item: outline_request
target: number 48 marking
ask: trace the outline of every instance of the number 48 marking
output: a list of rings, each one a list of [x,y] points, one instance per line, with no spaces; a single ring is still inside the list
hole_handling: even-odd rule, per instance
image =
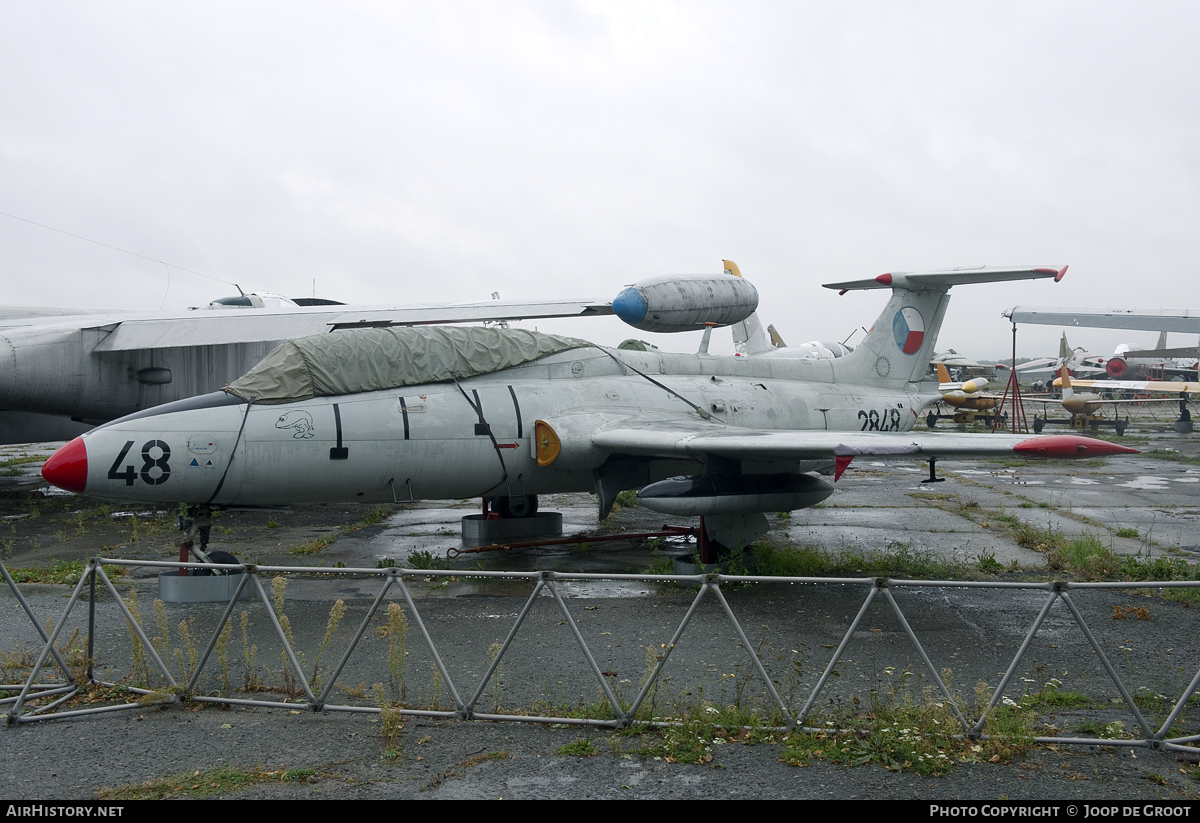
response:
[[[162,440],[149,440],[142,446],[141,453],[143,464],[140,471],[141,480],[150,485],[158,485],[166,482],[170,475],[169,459],[171,455],[170,447]],[[124,471],[120,471],[121,464],[128,454],[135,441],[127,441],[107,473],[108,480],[124,480],[126,486],[133,486],[139,474],[132,464],[126,465]],[[161,451],[161,457],[155,458],[150,454],[155,447]],[[153,468],[158,468],[161,472],[157,477],[151,474]]]

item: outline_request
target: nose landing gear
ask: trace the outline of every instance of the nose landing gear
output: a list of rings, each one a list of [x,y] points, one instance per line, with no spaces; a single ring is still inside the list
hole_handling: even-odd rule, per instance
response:
[[[184,533],[180,546],[180,562],[198,562],[217,565],[240,564],[239,560],[229,552],[219,550],[207,551],[211,530],[212,508],[205,506],[190,507],[186,516],[182,515],[177,518],[177,528]],[[241,569],[201,568],[189,569],[193,576],[204,576],[242,574]],[[189,568],[180,568],[178,576],[188,576]]]

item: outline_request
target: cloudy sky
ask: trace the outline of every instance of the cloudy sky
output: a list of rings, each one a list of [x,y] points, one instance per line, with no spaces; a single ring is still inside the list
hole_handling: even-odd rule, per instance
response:
[[[722,257],[735,260],[762,295],[761,315],[791,341],[842,339],[877,316],[882,293],[833,293],[819,284],[898,271],[981,264],[1071,265],[1063,282],[957,288],[938,346],[989,358],[1010,350],[1010,328],[999,312],[1014,305],[1200,305],[1196,287],[1200,121],[1200,7],[1183,3],[649,2],[53,3],[6,0],[0,8],[0,304],[184,308],[242,288],[376,304],[529,297],[613,298],[623,285],[652,275],[719,271]],[[614,319],[538,325],[612,344],[635,333]],[[1151,345],[1153,333],[1075,331],[1071,343],[1106,352],[1120,339]],[[1021,330],[1021,355],[1053,352],[1059,330],[1032,326]],[[142,255],[124,253],[25,222],[38,223]],[[695,349],[691,335],[658,341],[678,350]]]

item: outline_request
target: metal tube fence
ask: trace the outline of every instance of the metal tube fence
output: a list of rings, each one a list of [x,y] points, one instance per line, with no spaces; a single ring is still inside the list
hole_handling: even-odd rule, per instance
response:
[[[167,648],[162,637],[152,638],[104,570],[109,567],[198,568],[205,564],[92,558],[50,632],[44,630],[2,563],[0,572],[43,641],[39,652],[23,684],[0,684],[0,690],[19,693],[2,699],[8,725],[121,711],[190,700],[224,705],[368,713],[392,712],[405,716],[622,728],[671,725],[677,721],[657,716],[646,702],[665,681],[664,671],[707,597],[715,601],[718,616],[727,621],[772,714],[783,728],[826,732],[839,730],[804,725],[821,697],[829,697],[830,684],[877,599],[900,627],[893,637],[906,641],[961,727],[961,737],[987,740],[986,724],[1021,669],[1058,600],[1113,685],[1141,736],[1136,738],[1037,736],[1033,742],[1182,749],[1200,738],[1200,733],[1170,736],[1200,684],[1200,666],[1155,729],[1071,596],[1074,591],[1200,588],[1200,581],[1122,582],[1089,583],[782,577],[713,574],[693,575],[567,573],[227,565],[214,567],[242,576],[198,655],[193,645],[174,651],[182,676],[177,680],[157,648]],[[974,720],[968,718],[969,707],[951,691],[893,591],[1016,590],[1044,596],[1030,625]],[[784,698],[721,587],[763,584],[806,594],[836,588],[842,593],[861,588],[864,598],[808,692]],[[616,687],[617,673],[603,670],[596,654],[597,636],[588,641],[575,611],[559,589],[562,583],[635,582],[695,587],[697,592],[677,624],[660,626],[670,637],[649,655],[645,674],[634,698],[625,700]],[[564,713],[480,711],[479,707],[490,685],[499,695],[501,671],[518,643],[547,644],[529,620],[539,602],[548,597],[568,628],[569,640],[601,698],[591,717]],[[435,639],[423,614],[433,601],[414,599],[411,587],[449,578],[529,582],[533,587],[476,683],[465,692],[458,687],[471,673],[455,678],[445,652],[480,643],[482,636]],[[404,625],[415,625],[430,661],[434,688],[431,708],[415,708],[405,700],[404,687],[384,700],[382,683],[376,688],[375,705],[336,704],[329,701],[337,687],[361,700],[366,692],[342,681],[353,659],[379,663],[364,646],[374,622],[382,618],[388,593],[397,593],[404,606]],[[352,577],[379,581],[380,587],[322,684],[318,661],[337,629],[332,615],[310,676],[305,674],[305,657],[295,646],[288,618],[278,610],[288,578],[334,582]],[[225,649],[239,599],[248,585],[256,592],[281,652],[285,680],[293,684],[286,700],[232,697]],[[121,685],[95,677],[100,626],[96,594],[101,587],[112,598],[131,643],[140,647],[163,684],[156,688]],[[87,631],[83,665],[72,668],[56,644],[87,591]],[[120,689],[131,697],[114,705],[62,710],[79,689],[98,686]],[[246,691],[273,691],[257,681],[256,646],[250,647],[245,610],[241,618]],[[392,687],[404,679],[404,637],[390,636],[387,664]],[[214,652],[219,661],[223,694],[199,691],[200,677],[213,667]],[[63,682],[42,682],[51,657],[62,674]],[[273,598],[263,586],[264,574],[285,580]],[[538,664],[556,670],[564,661],[556,649]],[[448,691],[451,708],[439,706],[442,686]],[[635,600],[609,597],[604,608]],[[164,609],[158,627],[168,633]],[[403,630],[401,624],[388,623],[387,631]],[[143,663],[143,676],[148,680],[149,664]]]

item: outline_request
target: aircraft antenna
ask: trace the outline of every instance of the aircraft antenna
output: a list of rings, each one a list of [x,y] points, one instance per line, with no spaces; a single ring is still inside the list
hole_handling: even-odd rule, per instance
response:
[[[0,215],[20,221],[91,243],[157,263],[167,265],[164,261],[93,239],[8,213],[0,211]],[[229,285],[233,284],[213,276],[179,266],[175,266],[177,269]]]

